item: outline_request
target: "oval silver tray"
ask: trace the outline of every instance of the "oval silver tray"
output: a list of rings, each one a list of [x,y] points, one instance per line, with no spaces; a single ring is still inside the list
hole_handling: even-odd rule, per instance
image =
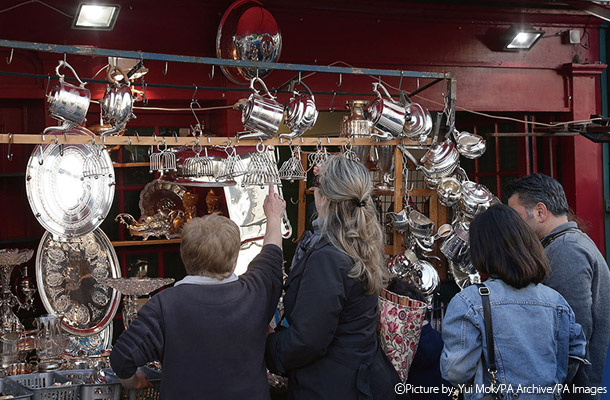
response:
[[[64,316],[62,324],[63,329],[72,334],[80,336],[87,336],[99,333],[111,322],[119,306],[120,296],[116,290],[98,282],[99,279],[109,277],[116,278],[121,276],[118,259],[110,241],[101,229],[97,229],[91,233],[70,242],[54,241],[49,231],[44,234],[38,248],[36,262],[36,280],[41,299],[47,312]]]
[[[115,176],[112,163],[107,151],[91,144],[56,144],[54,138],[65,133],[61,131],[55,131],[46,137],[50,144],[36,146],[28,162],[26,170],[26,190],[28,201],[35,216],[41,225],[52,234],[55,240],[68,240],[90,233],[100,225],[107,215],[111,207],[114,195]],[[103,172],[95,176],[84,177],[83,172],[87,165],[94,165]],[[88,135],[80,130],[67,130],[66,135]]]

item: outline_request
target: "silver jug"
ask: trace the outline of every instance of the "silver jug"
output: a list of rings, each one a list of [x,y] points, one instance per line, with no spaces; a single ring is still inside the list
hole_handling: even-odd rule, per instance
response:
[[[284,113],[284,107],[271,95],[263,81],[259,78],[253,78],[250,84],[250,88],[253,92],[248,99],[242,112],[242,122],[246,130],[251,132],[239,135],[240,138],[259,138],[268,139],[273,137],[277,132],[281,123]],[[260,82],[263,86],[268,97],[261,96],[258,91],[253,87],[256,81]]]
[[[440,248],[441,253],[450,261],[456,264],[465,264],[469,259],[469,251],[470,247],[469,242],[469,232],[456,227],[453,232],[443,243]]]
[[[388,140],[402,135],[406,117],[406,113],[404,107],[392,99],[387,90],[381,83],[375,82],[373,85],[373,90],[378,96],[367,108],[367,118],[372,124],[374,128],[381,132],[380,134],[373,133],[372,135],[378,137],[383,140]],[[384,92],[387,98],[383,97],[377,88],[381,88]]]
[[[60,60],[59,64],[56,68],[56,73],[59,77],[59,82],[51,90],[47,96],[47,103],[49,115],[54,118],[60,121],[68,121],[79,125],[84,122],[90,104],[91,94],[89,90],[85,88],[85,84],[78,76],[74,70],[67,62]],[[59,68],[64,66],[70,69],[80,83],[80,86],[72,85],[64,81],[65,76],[59,73]]]

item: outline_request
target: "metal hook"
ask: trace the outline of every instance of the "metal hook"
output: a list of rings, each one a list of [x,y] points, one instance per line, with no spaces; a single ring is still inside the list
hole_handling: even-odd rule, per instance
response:
[[[9,65],[11,64],[13,59],[14,50],[15,49],[11,48],[11,52],[9,58],[6,59],[7,64]]]
[[[13,137],[12,133],[9,133],[8,140],[8,144],[7,159],[10,161],[14,160],[13,159],[13,154],[11,153],[12,135]]]
[[[302,73],[300,70],[298,73],[298,83],[301,84],[302,82]]]
[[[64,63],[67,63],[67,54],[66,53],[62,54],[64,55],[63,59]]]
[[[338,87],[342,86],[342,75],[340,72],[339,77],[339,83],[337,85]]]
[[[41,138],[44,143],[46,139],[45,138],[45,134],[43,130],[41,133]]]
[[[196,101],[195,99],[196,93],[197,95],[198,88],[196,84],[193,84],[193,85],[195,89],[195,90],[192,96],[191,102],[195,102]]]
[[[148,103],[148,99],[146,95],[147,93],[147,85],[145,81],[144,80],[143,75],[142,77],[143,95],[143,102],[146,106]]]
[[[43,165],[43,154],[42,145],[39,145],[37,146],[40,152],[40,158],[38,162],[39,162],[39,165]]]
[[[292,203],[294,205],[298,205],[299,202],[294,200],[292,196],[289,199],[290,203]]]
[[[334,112],[334,108],[331,107],[333,106],[336,94],[336,91],[333,90],[333,96],[331,100],[331,102],[329,106],[329,112]]]
[[[127,136],[128,141],[128,145],[130,146],[132,145],[132,141],[131,136]]]
[[[140,142],[140,137],[138,131],[137,133],[137,129],[135,132],[136,136],[138,142]]]
[[[208,74],[210,80],[213,80],[214,79],[215,71],[215,65],[212,64],[211,74]]]
[[[401,69],[400,74],[400,79],[398,88],[399,92],[401,89],[403,78],[403,72]]]
[[[166,60],[165,65],[165,67],[163,73],[164,76],[166,76],[168,71],[168,63]]]
[[[178,137],[176,132],[174,130],[173,135],[175,139],[175,142],[178,143]]]

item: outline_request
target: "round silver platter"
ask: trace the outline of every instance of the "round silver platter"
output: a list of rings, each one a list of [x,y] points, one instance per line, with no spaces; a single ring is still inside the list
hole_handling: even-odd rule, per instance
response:
[[[47,231],[51,232],[56,240],[67,240],[90,233],[100,225],[109,212],[113,200],[115,179],[113,166],[108,152],[100,147],[89,144],[55,144],[55,139],[63,135],[64,131],[56,131],[45,137],[49,144],[36,146],[28,162],[26,170],[26,191],[28,200],[35,216],[39,222]],[[78,130],[67,130],[66,135],[90,136]],[[100,173],[84,175],[83,171],[92,166]]]
[[[54,241],[49,231],[44,234],[38,248],[36,262],[36,275],[38,290],[44,306],[48,313],[64,316],[62,327],[69,333],[80,336],[89,336],[99,333],[111,322],[118,308],[120,299],[119,293],[114,289],[97,281],[109,277],[116,278],[121,276],[118,260],[111,243],[101,229],[69,242]]]

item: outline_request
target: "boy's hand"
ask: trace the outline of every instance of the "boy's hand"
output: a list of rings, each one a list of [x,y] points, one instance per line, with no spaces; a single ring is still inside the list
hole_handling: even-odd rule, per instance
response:
[[[286,203],[284,199],[274,192],[274,185],[270,183],[269,188],[269,193],[265,198],[263,206],[264,212],[268,220],[276,218],[281,219],[286,207]]]

